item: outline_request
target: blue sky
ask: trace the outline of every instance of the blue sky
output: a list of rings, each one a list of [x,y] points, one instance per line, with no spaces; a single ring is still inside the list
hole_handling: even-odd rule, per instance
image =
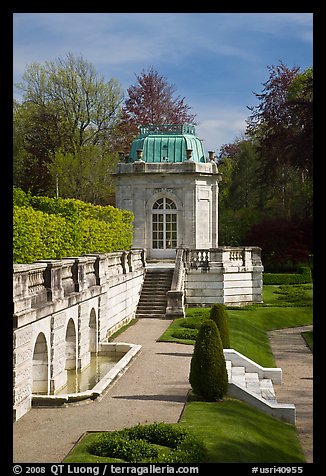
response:
[[[257,105],[257,99],[253,94],[262,92],[263,84],[269,77],[267,66],[276,65],[281,61],[289,67],[298,66],[303,70],[313,65],[313,13],[13,13],[13,50],[14,82],[20,82],[26,66],[34,62],[43,63],[71,53],[82,56],[95,66],[96,70],[108,81],[115,77],[125,90],[137,82],[136,76],[151,66],[171,84],[175,86],[175,96],[184,97],[198,123],[196,127],[197,134],[203,141],[205,150],[219,150],[222,144],[232,142],[244,133],[247,119],[251,112],[246,107]]]

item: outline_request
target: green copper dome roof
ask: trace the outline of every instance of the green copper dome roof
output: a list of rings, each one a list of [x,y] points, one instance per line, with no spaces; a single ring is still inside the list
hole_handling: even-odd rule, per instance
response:
[[[181,125],[175,124],[169,125],[166,124],[162,125],[150,125],[140,127],[140,135],[132,142],[128,161],[133,162],[138,160],[138,154],[137,150],[142,150],[142,155],[141,159],[145,162],[182,162],[187,161],[191,150],[191,159],[195,162],[205,162],[205,158],[202,143],[195,135],[195,127],[192,125]]]

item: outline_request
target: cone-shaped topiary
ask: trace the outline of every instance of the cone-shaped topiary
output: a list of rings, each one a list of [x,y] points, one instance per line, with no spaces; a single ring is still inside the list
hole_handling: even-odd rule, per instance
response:
[[[196,340],[190,368],[189,381],[195,394],[203,398],[208,401],[222,400],[228,389],[228,379],[222,343],[217,326],[213,320],[209,319],[203,323],[199,329]]]
[[[222,342],[223,348],[230,348],[230,346],[228,320],[227,312],[225,306],[219,303],[213,305],[210,311],[210,318],[214,320],[219,330],[220,335]]]

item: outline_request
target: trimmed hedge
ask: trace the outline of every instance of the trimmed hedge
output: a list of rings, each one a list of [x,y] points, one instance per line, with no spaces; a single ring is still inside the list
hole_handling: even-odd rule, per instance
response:
[[[130,250],[132,243],[132,228],[133,214],[125,210],[120,210],[114,207],[94,205],[73,199],[66,199],[43,197],[29,197],[22,191],[16,189],[14,193],[13,248],[14,263],[31,263],[37,260],[46,259],[59,259],[69,256],[79,256],[84,254],[100,252],[107,253],[120,250]]]
[[[94,442],[87,447],[88,453],[107,458],[118,458],[125,462],[136,463],[144,462],[169,463],[198,463],[203,462],[206,454],[206,450],[203,442],[189,430],[165,423],[155,423],[146,425],[139,425],[121,430],[110,432],[105,432],[99,435]]]
[[[220,335],[223,347],[224,348],[230,348],[229,330],[228,323],[228,317],[226,308],[224,304],[218,303],[212,306],[210,310],[210,317],[216,324],[219,330]]]
[[[263,285],[280,285],[284,284],[288,285],[297,284],[307,284],[312,282],[312,275],[310,267],[306,266],[301,266],[303,267],[298,267],[298,272],[293,274],[289,273],[263,273]]]
[[[205,320],[200,328],[196,339],[190,367],[189,381],[195,394],[199,397],[203,398],[208,401],[222,400],[228,389],[228,377],[222,343],[217,325],[212,319]]]

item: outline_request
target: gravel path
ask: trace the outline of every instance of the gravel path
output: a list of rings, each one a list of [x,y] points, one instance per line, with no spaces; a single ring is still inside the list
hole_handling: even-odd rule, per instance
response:
[[[302,331],[312,330],[313,326],[306,326],[302,327],[290,328],[273,331],[268,333],[274,357],[276,362],[276,366],[282,368],[282,384],[274,386],[277,402],[292,403],[296,406],[296,426],[298,434],[306,459],[307,463],[313,463],[313,354],[307,346],[301,334]]]
[[[18,463],[58,463],[62,460],[85,431],[115,430],[141,423],[163,422],[177,422],[182,412],[190,387],[188,379],[193,346],[171,343],[160,343],[156,341],[170,324],[171,320],[140,319],[115,340],[143,345],[142,350],[123,375],[108,390],[103,396],[92,402],[75,404],[62,408],[33,408],[13,425],[13,460]],[[306,346],[300,334],[304,327],[270,332],[269,336],[276,363],[283,371],[283,383],[275,387],[277,401],[296,404],[297,412],[297,430],[308,462],[312,462],[312,354]]]

